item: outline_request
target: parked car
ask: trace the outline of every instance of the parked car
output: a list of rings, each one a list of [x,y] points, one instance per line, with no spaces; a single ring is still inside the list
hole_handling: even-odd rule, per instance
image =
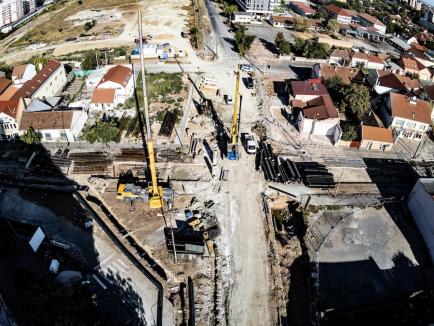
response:
[[[231,95],[226,95],[224,96],[226,104],[231,105],[233,104],[233,99]]]
[[[246,77],[248,78],[243,78],[245,84],[248,89],[253,89],[254,85],[254,83],[252,77]]]
[[[250,154],[255,154],[256,152],[256,143],[253,136],[247,133],[242,133],[241,136],[242,142],[247,153]]]
[[[251,65],[243,64],[242,64],[240,68],[241,70],[242,71],[248,73],[254,72],[253,71],[253,67]]]

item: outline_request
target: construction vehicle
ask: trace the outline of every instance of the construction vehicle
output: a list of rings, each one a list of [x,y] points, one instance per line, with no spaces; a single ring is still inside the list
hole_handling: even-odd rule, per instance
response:
[[[234,110],[232,119],[232,123],[230,131],[230,141],[228,144],[227,148],[228,160],[238,160],[239,156],[238,147],[238,130],[239,108],[239,89],[240,77],[241,73],[240,72],[240,65],[238,65],[236,76],[236,81],[234,101]]]
[[[148,190],[140,186],[133,183],[119,183],[117,191],[117,199],[121,199],[126,201],[139,200],[144,200],[142,201],[148,200]]]
[[[147,94],[146,81],[146,76],[144,67],[143,46],[142,19],[141,13],[140,9],[138,14],[139,26],[139,41],[140,57],[142,80],[142,84],[144,104],[145,117],[146,127],[146,143],[148,158],[148,163],[149,173],[151,177],[151,182],[148,183],[149,198],[149,202],[150,208],[162,208],[163,192],[163,188],[158,185],[155,160],[154,147],[153,143],[151,130],[149,116],[149,111]]]

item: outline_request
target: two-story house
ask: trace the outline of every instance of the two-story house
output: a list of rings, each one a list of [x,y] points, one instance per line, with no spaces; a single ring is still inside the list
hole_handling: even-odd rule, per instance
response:
[[[24,107],[24,102],[20,99],[15,99],[17,100],[0,101],[0,140],[13,139],[18,136],[19,125],[23,111]]]
[[[389,93],[386,105],[382,112],[383,118],[386,126],[392,128],[396,138],[400,137],[410,139],[421,140],[424,134],[431,130],[431,116],[432,108],[429,102],[408,97],[404,95],[396,93]]]
[[[55,60],[50,60],[33,78],[25,82],[21,88],[13,95],[11,99],[25,98],[25,104],[29,104],[32,98],[42,98],[51,97],[59,94],[67,82],[66,73],[63,64]]]
[[[128,67],[121,65],[116,65],[108,70],[94,90],[90,105],[91,109],[114,109],[117,105],[122,104],[129,98],[132,96],[134,91],[132,70]]]

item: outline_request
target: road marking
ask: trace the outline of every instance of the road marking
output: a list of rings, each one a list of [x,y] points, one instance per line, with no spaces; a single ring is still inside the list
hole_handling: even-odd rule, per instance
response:
[[[107,286],[94,274],[92,274],[92,276],[105,291],[107,288]]]
[[[112,266],[113,265],[119,270],[124,273],[125,273],[125,270],[115,262],[112,262]]]
[[[96,266],[93,268],[96,269],[101,266],[112,258],[115,254],[116,253],[112,253],[112,254],[102,261]]]
[[[129,269],[129,265],[128,267],[122,260],[118,259],[116,260],[123,266],[124,266],[125,269]]]

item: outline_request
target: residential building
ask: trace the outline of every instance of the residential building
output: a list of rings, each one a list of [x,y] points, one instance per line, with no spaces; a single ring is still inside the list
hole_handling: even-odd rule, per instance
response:
[[[326,80],[335,76],[339,76],[343,84],[348,85],[355,83],[359,84],[364,83],[366,79],[363,73],[360,69],[348,67],[343,67],[327,64],[316,64],[313,68],[313,78],[322,78],[322,80]]]
[[[382,70],[385,68],[385,64],[384,60],[379,57],[380,56],[368,55],[368,62],[366,68],[369,69],[373,69]]]
[[[421,86],[420,81],[416,79],[412,79],[408,77],[393,73],[389,71],[379,70],[370,70],[368,74],[368,79],[373,87],[375,92],[379,95],[384,95],[392,92],[399,93],[407,93],[411,94],[419,90]]]
[[[330,95],[321,95],[304,103],[299,106],[300,111],[298,117],[297,125],[300,132],[323,136],[334,136],[338,127],[339,129],[339,113],[332,101]]]
[[[357,16],[358,16],[359,24],[365,27],[372,27],[383,34],[387,33],[386,32],[386,25],[376,18],[366,13],[361,13],[363,14],[358,13]]]
[[[429,102],[408,97],[404,95],[396,93],[390,93],[386,103],[386,104],[381,113],[382,113],[383,119],[386,126],[393,129],[395,138],[400,137],[408,139],[418,140],[420,141],[426,133],[430,131],[432,122],[431,118],[432,108]]]
[[[369,55],[363,52],[354,52],[351,57],[351,61],[350,65],[353,67],[367,67],[369,59]]]
[[[381,151],[390,151],[394,143],[393,133],[391,129],[382,128],[378,127],[364,125],[362,124],[360,128],[360,139],[361,139],[359,148],[361,149]]]
[[[11,77],[12,81],[14,85],[20,84],[24,84],[26,82],[30,80],[35,76],[36,76],[36,69],[34,65],[32,64],[27,64],[23,65],[15,66],[12,72]]]
[[[18,131],[19,125],[24,108],[24,104],[22,100],[16,99],[17,100],[0,101],[0,140],[13,139],[18,136]]]
[[[433,216],[434,208],[434,178],[421,178],[416,183],[407,199],[407,206],[410,211],[414,221],[427,247],[432,262],[434,262],[434,220]]]
[[[289,4],[291,9],[296,13],[299,15],[304,16],[311,16],[315,15],[317,11],[309,6],[308,4],[302,2],[296,1],[291,1]]]
[[[3,91],[4,92],[0,94],[0,101],[6,101],[11,99],[18,90],[20,87],[20,85],[9,85],[8,88]]]
[[[433,77],[432,71],[423,65],[422,63],[415,59],[411,56],[407,55],[403,55],[398,61],[398,65],[402,68],[405,74],[413,75],[417,75],[421,80],[430,81],[432,81],[432,77]]]
[[[11,85],[12,81],[6,78],[2,77],[0,77],[0,95],[4,93],[10,85]]]
[[[344,9],[335,5],[336,4],[332,4],[325,6],[325,8],[328,12],[331,18],[336,19],[339,24],[349,25],[352,21],[352,15],[349,13]]]
[[[26,15],[35,11],[36,9],[36,0],[23,0],[23,14]]]
[[[280,2],[275,0],[236,0],[238,4],[244,11],[253,13],[262,14],[270,14],[272,13],[274,8],[280,4]]]
[[[279,27],[292,28],[294,23],[294,18],[291,16],[270,16],[269,22],[275,27]]]
[[[33,127],[37,131],[42,134],[42,142],[75,142],[80,134],[88,117],[84,110],[70,110],[66,111],[54,111],[32,112],[24,112],[22,115],[21,122],[19,128],[19,134],[23,134],[29,127]]]
[[[63,64],[55,60],[50,60],[33,78],[25,82],[21,88],[13,95],[12,99],[23,98],[25,99],[25,104],[29,103],[31,99],[36,98],[41,98],[54,96],[60,93],[67,82],[66,73]]]
[[[317,79],[311,79],[304,81],[291,81],[290,86],[291,84],[290,97],[291,101],[298,104],[301,103],[305,103],[310,100],[314,99],[323,95],[329,95],[327,90],[324,84],[322,84],[321,80]],[[300,107],[303,105],[295,105]]]
[[[0,2],[0,28],[12,23],[20,19],[23,15],[23,0],[3,0],[1,1]]]
[[[373,27],[368,27],[361,25],[360,24],[356,22],[352,22],[351,24],[347,25],[341,25],[339,31],[342,34],[346,36],[350,36],[364,38],[374,42],[383,42],[386,38],[386,36],[380,31]]]
[[[95,89],[92,96],[90,107],[97,110],[102,109],[114,109],[117,105],[122,104],[133,95],[134,90],[132,70],[128,67],[120,65],[117,65],[112,67],[108,70]]]
[[[254,18],[254,14],[250,12],[236,12],[232,14],[232,23],[251,23]]]
[[[402,53],[403,53],[411,48],[411,47],[408,43],[401,39],[397,37],[393,36],[389,36],[385,38],[385,41],[391,45],[396,49]]]
[[[345,66],[349,64],[350,62],[350,54],[348,50],[345,50],[335,49],[331,55],[330,54],[329,63],[332,64],[333,64]]]
[[[434,9],[430,8],[425,12],[424,17],[420,18],[419,22],[422,26],[431,31],[434,31]]]
[[[96,70],[95,70],[86,77],[86,86],[88,90],[92,90],[97,87],[104,75],[105,75],[106,71],[105,69],[98,69]]]

